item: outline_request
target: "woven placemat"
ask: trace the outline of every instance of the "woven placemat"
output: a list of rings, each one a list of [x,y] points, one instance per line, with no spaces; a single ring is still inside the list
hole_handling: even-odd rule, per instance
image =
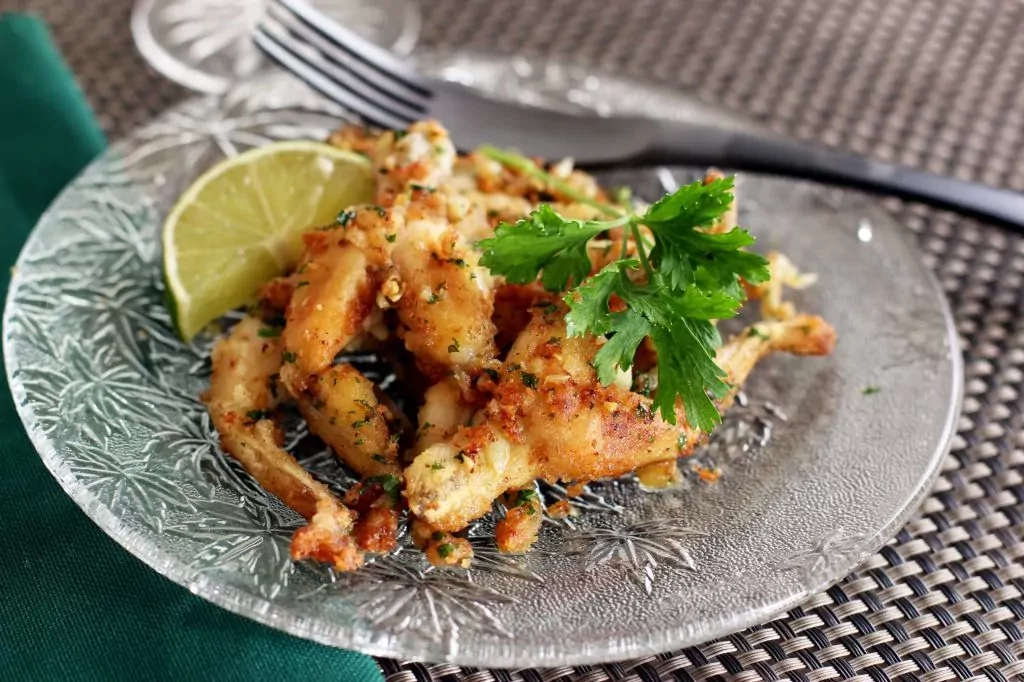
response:
[[[423,44],[501,54],[528,53],[568,60],[629,76],[692,89],[706,100],[756,116],[783,134],[1024,191],[1024,39],[1024,3],[1017,0],[488,0],[436,0],[424,3]],[[454,666],[379,661],[390,682],[620,680],[906,680],[1024,679],[1024,542],[1024,410],[1024,239],[954,215],[888,200],[895,217],[913,230],[953,305],[966,357],[966,397],[958,435],[933,494],[897,537],[842,582],[775,621],[703,645],[640,660],[600,666],[541,670],[475,671]],[[30,8],[46,18],[109,134],[120,135],[188,94],[150,69],[135,51],[127,26],[131,4],[126,0],[0,0],[0,8]]]

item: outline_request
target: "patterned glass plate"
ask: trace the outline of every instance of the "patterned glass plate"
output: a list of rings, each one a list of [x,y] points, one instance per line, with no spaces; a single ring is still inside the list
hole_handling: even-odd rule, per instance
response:
[[[574,664],[624,659],[689,645],[762,621],[836,580],[895,533],[928,489],[952,436],[961,394],[961,364],[949,311],[903,231],[872,199],[807,183],[740,175],[742,223],[757,235],[762,249],[780,248],[822,281],[794,298],[801,308],[828,316],[841,336],[835,355],[821,359],[771,358],[757,369],[745,395],[704,452],[680,463],[687,475],[678,489],[644,493],[633,479],[594,484],[575,503],[581,514],[568,520],[546,520],[536,549],[524,557],[501,556],[491,540],[494,519],[485,519],[468,530],[477,555],[470,571],[434,570],[407,544],[350,575],[288,560],[288,539],[301,519],[263,491],[221,450],[198,396],[207,382],[210,337],[185,346],[174,337],[163,303],[158,237],[162,215],[191,179],[219,158],[272,139],[322,136],[345,115],[292,81],[272,74],[220,97],[188,101],[115,145],[67,188],[39,223],[19,259],[4,318],[4,348],[11,387],[26,429],[55,478],[99,526],[153,569],[223,607],[302,637],[380,655],[493,667]],[[577,83],[550,64],[485,79],[501,86],[501,95],[535,101],[574,100],[580,86],[598,109],[606,86],[618,103],[649,102],[650,91],[618,82]],[[288,444],[320,478],[342,489],[353,480],[326,448],[295,424]],[[629,184],[650,200],[667,184],[696,174],[695,168],[608,174],[608,184]],[[660,111],[679,113],[692,102],[659,92]],[[718,484],[706,484],[693,472],[697,463],[724,471]],[[562,486],[543,487],[547,502],[566,497]],[[367,360],[365,372],[381,380],[388,371]],[[493,62],[477,74],[496,74]]]

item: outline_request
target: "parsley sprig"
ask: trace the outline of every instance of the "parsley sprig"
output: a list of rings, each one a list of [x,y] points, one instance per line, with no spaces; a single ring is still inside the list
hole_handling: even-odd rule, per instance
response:
[[[715,364],[715,354],[722,341],[712,321],[735,316],[745,297],[739,278],[755,284],[769,278],[766,259],[745,249],[755,242],[749,233],[737,227],[726,233],[711,233],[698,228],[710,226],[727,211],[733,200],[734,179],[728,176],[708,183],[694,182],[661,199],[642,214],[622,214],[614,208],[599,205],[610,220],[579,221],[564,218],[544,204],[515,224],[499,224],[494,237],[481,242],[482,264],[512,283],[525,284],[539,279],[547,291],[562,292],[569,309],[566,320],[569,335],[603,335],[608,338],[593,360],[599,380],[606,386],[613,381],[619,369],[629,369],[639,344],[649,336],[658,352],[658,390],[653,404],[667,422],[674,423],[677,398],[682,400],[688,422],[708,433],[721,421],[712,398],[722,398],[729,389],[724,371]],[[590,277],[592,266],[586,249],[589,240],[618,227],[634,239],[636,257],[621,257]],[[529,160],[510,153],[486,149],[486,155],[545,182],[553,179]]]

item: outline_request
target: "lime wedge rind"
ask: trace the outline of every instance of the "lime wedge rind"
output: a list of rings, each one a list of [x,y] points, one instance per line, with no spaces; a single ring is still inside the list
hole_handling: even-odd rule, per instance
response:
[[[303,231],[329,223],[344,208],[372,200],[373,178],[368,158],[320,142],[290,141],[269,144],[224,160],[204,173],[183,193],[168,215],[163,228],[163,273],[169,310],[179,336],[187,341],[208,324],[233,308],[251,301],[262,284],[289,269]],[[225,252],[237,251],[238,267],[224,267]],[[203,267],[212,261],[220,264],[212,273]]]

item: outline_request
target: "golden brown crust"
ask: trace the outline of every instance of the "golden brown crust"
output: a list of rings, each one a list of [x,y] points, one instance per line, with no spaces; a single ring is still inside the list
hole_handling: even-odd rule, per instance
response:
[[[405,346],[415,356],[419,369],[436,381],[454,371],[472,379],[495,357],[493,313],[493,291],[491,277],[487,269],[479,265],[479,255],[451,225],[447,217],[447,202],[443,194],[434,193],[408,206],[405,217],[405,228],[396,241],[392,257],[404,290],[396,304]]]
[[[504,495],[503,501],[506,508],[505,516],[497,525],[495,531],[496,544],[501,552],[517,554],[524,553],[530,549],[536,540],[543,521],[543,507],[534,490],[530,487],[519,491],[510,491]]]
[[[469,568],[473,555],[472,547],[467,539],[444,533],[442,538],[437,539],[434,535],[423,550],[429,562],[438,567],[451,566],[463,568]]]
[[[435,190],[451,176],[456,155],[454,147],[445,129],[437,121],[422,121],[413,124],[405,131],[386,131],[377,138],[371,157],[377,182],[377,203],[386,206],[392,205],[399,196],[416,186]]]
[[[285,328],[283,334],[285,367],[281,375],[293,395],[301,394],[313,376],[327,369],[338,353],[356,342],[364,335],[377,333],[380,320],[376,303],[379,288],[384,280],[390,256],[391,240],[402,228],[402,213],[374,206],[353,208],[343,213],[337,226],[306,233],[303,238],[307,251],[294,275],[293,292],[287,308]]]
[[[479,399],[474,396],[468,396],[455,378],[449,376],[431,386],[424,394],[424,402],[419,411],[417,421],[416,440],[410,453],[413,457],[435,443],[449,439],[460,427],[467,424],[478,408]]]
[[[258,296],[260,313],[266,320],[283,317],[294,292],[294,277],[290,275],[272,279],[261,287]]]
[[[342,241],[321,246],[304,265],[303,279],[297,284],[288,307],[283,337],[285,345],[286,361],[294,366],[293,392],[299,393],[308,377],[326,369],[341,350],[362,329],[362,323],[374,305],[376,285],[365,254],[359,249]]]
[[[645,488],[656,489],[671,487],[681,481],[681,475],[675,460],[656,462],[642,466],[635,471],[637,479]]]
[[[461,428],[449,442],[437,443],[420,454],[406,470],[406,494],[411,510],[437,528],[455,532],[490,509],[491,501],[508,489],[525,487],[536,478],[577,483],[619,476],[658,462],[670,462],[693,449],[706,435],[688,426],[681,405],[677,410],[678,425],[669,424],[652,411],[651,400],[618,385],[600,386],[590,363],[600,344],[593,338],[565,338],[563,316],[540,308],[511,350],[493,398],[477,417],[478,425]],[[786,321],[764,322],[732,339],[720,350],[717,360],[727,374],[729,383],[738,389],[759,359],[778,350],[807,356],[829,353],[835,342],[834,330],[818,316],[798,316]],[[731,394],[720,403],[725,410],[733,399]]]
[[[363,564],[363,557],[357,546],[351,533],[352,529],[351,524],[341,523],[336,509],[328,501],[321,501],[318,505],[318,510],[313,516],[307,526],[298,529],[293,536],[290,550],[293,560],[307,559],[330,564],[338,571],[348,571],[358,569]]]
[[[562,519],[567,518],[573,515],[575,511],[568,500],[558,500],[547,507],[547,513],[549,517],[556,519]]]
[[[329,135],[327,142],[336,147],[364,155],[369,157],[375,149],[379,133],[371,131],[364,126],[352,124],[347,124]]]
[[[360,515],[355,527],[355,536],[358,547],[364,551],[374,553],[383,553],[391,551],[397,546],[398,538],[398,511],[394,509],[385,507],[375,507]]]
[[[468,540],[453,535],[449,533],[431,526],[423,520],[413,516],[410,525],[410,536],[415,546],[423,550],[428,560],[433,565],[441,567],[450,566],[468,567],[473,555],[473,550]]]
[[[761,317],[765,319],[786,319],[796,314],[796,309],[792,302],[783,300],[784,288],[805,289],[816,281],[816,275],[801,272],[782,252],[770,251],[767,256],[770,279],[755,285],[744,281],[742,283],[749,300],[760,300]]]
[[[310,525],[296,532],[293,542],[293,556],[300,558],[311,556],[333,563],[342,571],[355,567],[361,561],[351,536],[355,515],[336,498],[327,487],[317,481],[288,453],[281,448],[282,432],[270,415],[277,403],[276,376],[281,366],[282,341],[278,338],[262,338],[258,332],[265,327],[260,320],[248,316],[236,325],[229,336],[219,340],[213,351],[211,384],[206,399],[212,422],[220,434],[223,448],[243,465],[262,486],[310,521]]]
[[[495,289],[493,322],[496,328],[495,344],[500,351],[507,351],[529,323],[535,306],[548,304],[553,297],[544,290],[538,282],[525,285],[503,283]]]
[[[631,368],[606,387],[599,382],[592,364],[605,338],[567,336],[561,295],[546,294],[537,284],[509,286],[480,265],[476,242],[491,235],[498,221],[513,222],[544,201],[569,219],[601,219],[600,210],[573,201],[577,195],[608,202],[595,180],[563,161],[546,169],[572,190],[569,194],[476,154],[457,159],[446,130],[434,121],[423,121],[402,132],[371,133],[351,126],[332,134],[329,143],[370,156],[377,181],[376,204],[343,211],[335,224],[307,233],[299,269],[261,287],[258,310],[264,321],[247,317],[215,348],[213,377],[206,401],[225,448],[269,490],[310,520],[293,538],[292,557],[329,562],[342,571],[360,566],[363,552],[385,552],[395,548],[404,500],[409,501],[411,537],[435,566],[467,566],[473,554],[469,540],[454,535],[502,499],[507,511],[494,532],[501,552],[524,552],[534,544],[545,513],[532,488],[537,479],[566,484],[570,495],[581,493],[586,482],[633,473],[650,488],[678,481],[677,457],[688,455],[707,435],[687,425],[681,402],[671,425],[653,411],[658,357],[649,339],[643,341]],[[812,281],[779,254],[769,254],[772,283],[746,286],[751,298],[760,298],[766,319],[725,343],[716,358],[735,392],[761,357],[776,351],[814,356],[831,352],[835,331],[819,317],[798,314],[782,297],[783,286],[799,288]],[[341,351],[381,347],[393,332],[414,358],[421,381],[428,381],[408,465],[403,471],[398,444],[400,434],[412,439],[411,425],[368,379],[338,357]],[[273,414],[281,399],[294,399],[309,427],[364,479],[340,501],[281,448],[282,435]],[[587,245],[593,269],[637,250],[632,236],[618,229]],[[735,205],[707,231],[722,232],[736,227]],[[548,508],[551,517],[565,517],[573,511],[565,500]],[[717,479],[718,471],[694,469],[701,481]],[[624,311],[626,303],[613,297],[610,312]],[[720,411],[730,407],[734,392],[719,400]],[[705,183],[722,176],[711,169]]]
[[[307,381],[305,391],[296,397],[298,406],[311,431],[325,441],[344,462],[361,476],[402,475],[398,460],[398,433],[390,427],[395,418],[389,408],[379,402],[373,384],[349,364],[337,364]]]

